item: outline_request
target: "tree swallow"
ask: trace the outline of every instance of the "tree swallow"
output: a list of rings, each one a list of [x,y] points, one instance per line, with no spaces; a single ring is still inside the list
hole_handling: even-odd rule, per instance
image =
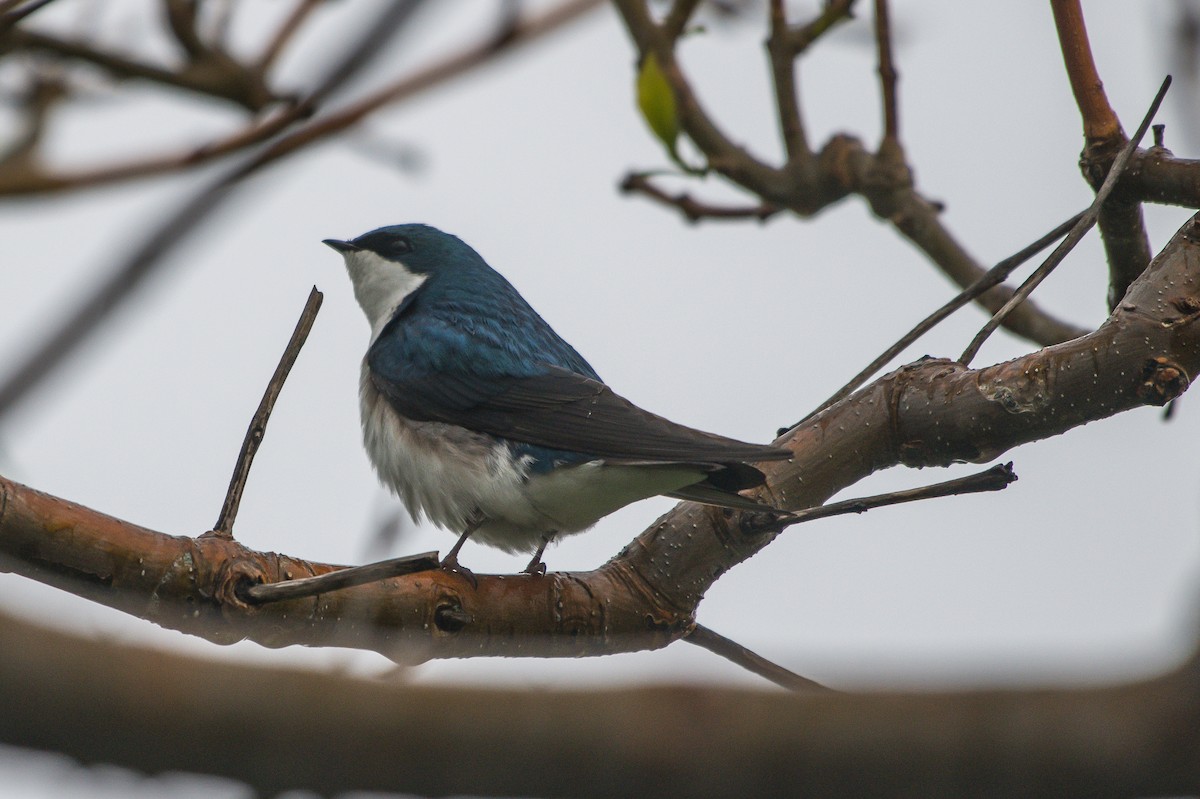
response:
[[[457,554],[468,537],[510,552],[535,552],[526,572],[542,573],[541,555],[552,538],[585,530],[606,515],[634,501],[661,494],[714,505],[769,512],[774,509],[736,493],[763,484],[765,475],[745,462],[788,459],[788,450],[742,442],[682,426],[635,406],[606,386],[588,362],[541,318],[508,281],[461,239],[424,224],[406,224],[379,228],[349,241],[328,239],[323,242],[343,255],[357,300],[371,325],[371,338],[360,377],[360,409],[366,451],[381,481],[401,498],[416,523],[423,516],[461,535],[442,565],[457,569]]]

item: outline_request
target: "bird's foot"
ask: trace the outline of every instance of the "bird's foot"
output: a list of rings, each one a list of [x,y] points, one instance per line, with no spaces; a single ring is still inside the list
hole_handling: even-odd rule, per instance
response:
[[[556,532],[550,532],[543,535],[540,544],[529,563],[521,572],[533,576],[543,576],[546,572],[546,566],[542,561],[542,557],[547,546],[556,537]]]
[[[546,572],[546,565],[541,559],[540,552],[533,557],[529,563],[521,572],[533,576],[543,576]]]
[[[457,552],[453,551],[440,561],[440,567],[442,570],[458,574],[466,579],[471,583],[473,588],[478,588],[478,579],[474,572],[459,563],[457,557]]]

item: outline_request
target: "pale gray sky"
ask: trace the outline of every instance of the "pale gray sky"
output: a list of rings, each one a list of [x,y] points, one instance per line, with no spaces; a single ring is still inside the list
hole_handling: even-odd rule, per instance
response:
[[[589,20],[466,80],[377,116],[367,127],[371,137],[410,146],[424,165],[415,175],[399,172],[340,140],[260,177],[180,251],[139,300],[0,429],[0,472],[40,489],[167,533],[196,534],[213,525],[246,424],[313,283],[326,293],[325,305],[277,407],[249,484],[235,532],[250,547],[334,562],[362,562],[369,529],[399,505],[378,486],[360,446],[356,400],[358,365],[369,334],[338,256],[319,243],[392,223],[421,220],[455,233],[480,250],[618,391],[651,410],[701,428],[760,442],[805,413],[953,291],[947,282],[855,199],[810,220],[690,226],[668,211],[616,192],[627,169],[663,166],[661,151],[633,110],[631,46],[613,11],[604,9]],[[793,670],[835,686],[1121,679],[1166,668],[1190,650],[1200,554],[1197,458],[1188,445],[1200,432],[1200,410],[1186,397],[1168,425],[1157,409],[1143,409],[1010,452],[1021,480],[1005,492],[906,506],[798,527],[719,581],[700,608],[701,622]],[[1086,205],[1091,195],[1075,167],[1082,137],[1045,3],[897,3],[902,133],[922,192],[947,203],[946,223],[974,254],[989,263],[1014,251]],[[199,176],[0,206],[1,273],[0,364],[11,363],[38,331],[198,183]],[[380,672],[391,665],[378,655],[348,651],[214,647],[11,575],[0,574],[0,608],[45,624],[212,657]],[[664,651],[591,660],[479,660],[428,663],[410,679],[549,686],[694,679],[758,686],[758,679],[695,647],[676,645]],[[683,53],[703,98],[743,143],[761,154],[778,151],[757,19],[689,39]],[[97,99],[71,116],[53,148],[77,163],[238,124],[223,108],[189,110],[146,90]],[[1084,4],[1098,65],[1126,130],[1134,128],[1168,67],[1158,49],[1172,2]],[[874,142],[880,124],[866,7],[860,21],[835,32],[801,66],[803,97],[814,140],[847,130]],[[1104,318],[1105,272],[1099,241],[1091,237],[1038,292],[1037,300],[1063,317],[1092,326]],[[671,505],[663,499],[627,508],[546,553],[550,569],[585,569],[600,564]],[[971,308],[938,329],[905,357],[958,354],[984,319]],[[894,470],[853,488],[846,496],[929,483],[968,470]],[[445,26],[432,23],[401,42],[407,64],[446,47]],[[476,571],[516,571],[525,560],[468,544],[461,560]],[[58,796],[63,783],[30,778],[30,761],[0,754],[0,774],[26,775],[29,796]],[[1147,209],[1153,247],[1160,248],[1188,214],[1180,209]],[[446,550],[453,535],[423,527],[401,541],[400,551]],[[1193,99],[1174,96],[1160,117],[1178,154],[1190,157],[1176,110]],[[975,361],[981,365],[1027,352],[1028,345],[999,334]],[[464,19],[452,38],[467,39],[479,4],[439,4],[436,13]],[[337,4],[321,35],[335,35],[357,4]],[[688,188],[715,199],[734,196],[715,180]],[[319,67],[297,57],[284,73],[308,77]],[[394,58],[373,72],[377,80],[396,71]]]

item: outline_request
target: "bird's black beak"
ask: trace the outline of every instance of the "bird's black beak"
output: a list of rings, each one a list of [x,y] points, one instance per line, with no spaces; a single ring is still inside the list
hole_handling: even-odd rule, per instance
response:
[[[321,242],[342,254],[359,251],[361,249],[351,242],[335,239],[326,239]]]

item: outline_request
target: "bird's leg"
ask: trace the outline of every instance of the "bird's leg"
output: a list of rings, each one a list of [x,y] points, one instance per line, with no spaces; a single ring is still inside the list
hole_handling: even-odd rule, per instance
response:
[[[463,545],[481,524],[480,519],[469,522],[457,541],[440,563],[440,567],[444,570],[459,572],[475,582],[474,574],[468,569],[460,565],[457,557]]]
[[[555,537],[557,533],[552,531],[543,535],[541,543],[529,563],[523,571],[524,573],[536,576],[544,575],[546,571],[546,567],[541,558],[547,546]]]

